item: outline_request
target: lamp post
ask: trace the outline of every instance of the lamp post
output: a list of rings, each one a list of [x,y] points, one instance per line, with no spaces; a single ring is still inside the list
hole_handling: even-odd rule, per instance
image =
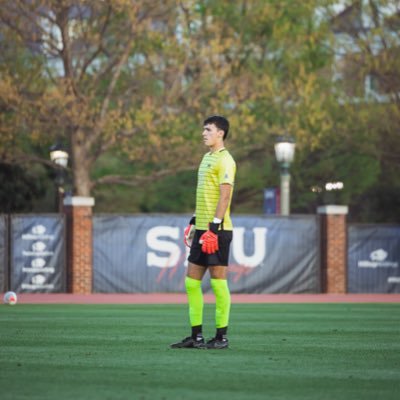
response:
[[[56,207],[58,212],[62,212],[64,194],[65,192],[64,186],[65,182],[65,178],[66,168],[68,164],[69,154],[61,144],[57,143],[55,145],[51,146],[50,151],[50,157],[51,161],[55,164],[56,168],[56,176],[55,181],[57,188],[57,192]]]
[[[284,215],[290,215],[290,175],[289,171],[290,165],[293,162],[295,150],[295,140],[290,136],[287,135],[278,137],[278,138],[275,144],[275,152],[276,158],[280,166],[280,172],[281,190],[280,188],[281,214]]]

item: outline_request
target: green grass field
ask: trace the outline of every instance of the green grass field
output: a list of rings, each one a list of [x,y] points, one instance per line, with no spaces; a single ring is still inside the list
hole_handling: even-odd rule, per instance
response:
[[[19,305],[13,307],[0,305],[0,398],[4,400],[33,399],[205,399],[209,400],[260,399],[339,399],[400,399],[400,304],[283,304],[233,305],[229,335],[231,346],[230,350],[171,350],[168,344],[188,334],[186,305]],[[206,305],[205,335],[213,336],[213,306]]]

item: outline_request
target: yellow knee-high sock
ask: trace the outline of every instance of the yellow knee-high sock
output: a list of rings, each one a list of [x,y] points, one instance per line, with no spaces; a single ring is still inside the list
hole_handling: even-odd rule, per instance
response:
[[[201,281],[199,280],[193,279],[187,276],[185,280],[185,285],[188,298],[189,308],[189,315],[191,326],[197,326],[202,325],[203,317],[203,295],[201,285]]]
[[[216,313],[215,318],[216,324],[216,328],[224,328],[228,326],[229,321],[230,307],[231,303],[230,294],[229,288],[226,279],[211,279],[211,285],[216,298]]]

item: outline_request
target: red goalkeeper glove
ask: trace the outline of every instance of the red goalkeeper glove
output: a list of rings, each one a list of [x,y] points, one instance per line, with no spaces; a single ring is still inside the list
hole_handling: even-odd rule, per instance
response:
[[[184,233],[184,242],[187,247],[191,247],[193,239],[195,232],[195,216],[193,216],[190,221],[188,226],[185,228]]]
[[[200,237],[199,242],[202,246],[202,251],[207,254],[212,254],[218,251],[219,250],[218,237],[217,233],[218,231],[219,224],[215,223],[210,223],[209,226],[209,230],[207,231]]]

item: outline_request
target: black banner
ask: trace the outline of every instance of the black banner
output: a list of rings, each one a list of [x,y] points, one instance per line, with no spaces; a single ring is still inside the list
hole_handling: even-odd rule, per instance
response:
[[[0,214],[0,292],[4,292],[8,290],[8,253],[7,249],[8,235],[7,227],[6,216]]]
[[[400,225],[350,225],[348,232],[349,232],[348,239],[349,243],[348,252],[348,293],[400,293]]]
[[[93,217],[94,267],[94,292],[184,292],[184,280],[186,272],[188,250],[183,243],[183,231],[191,216],[166,215],[160,216],[97,216]],[[229,282],[232,293],[316,293],[320,292],[319,275],[319,226],[317,216],[267,217],[245,216],[233,218],[234,230],[229,269]],[[203,284],[205,292],[210,290],[210,282],[206,279]]]
[[[59,215],[53,216],[35,216],[20,215],[16,216],[12,216],[10,225],[11,233],[11,290],[18,292],[65,292],[65,258],[64,221],[63,217]]]

